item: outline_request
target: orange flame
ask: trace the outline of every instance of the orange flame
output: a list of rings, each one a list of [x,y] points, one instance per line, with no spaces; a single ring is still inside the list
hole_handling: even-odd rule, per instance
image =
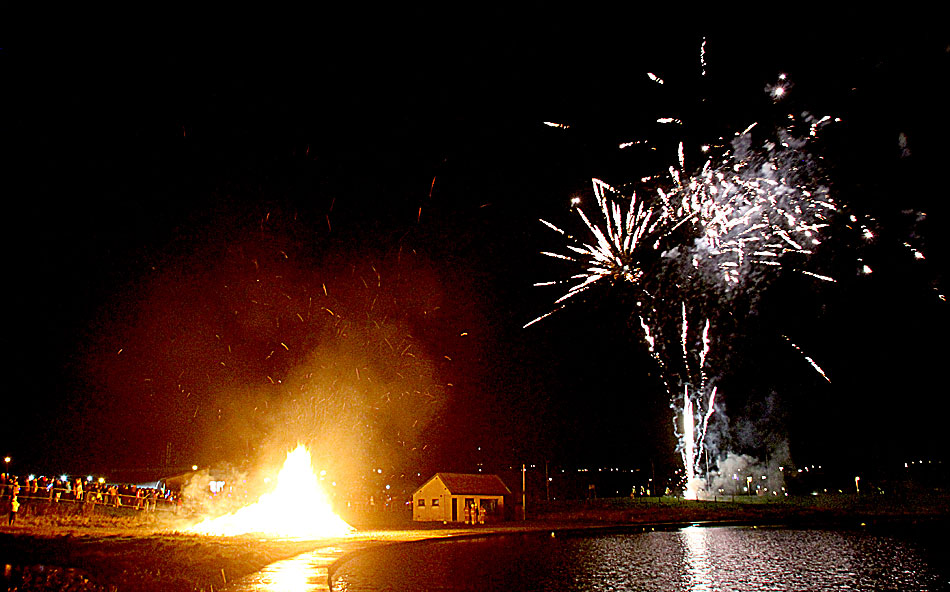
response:
[[[187,532],[220,536],[233,536],[249,533],[257,533],[275,536],[311,539],[344,536],[355,530],[335,514],[312,468],[310,451],[302,444],[288,454],[283,467],[278,475],[276,489],[271,493],[262,495],[258,502],[217,518],[205,520],[187,529]]]

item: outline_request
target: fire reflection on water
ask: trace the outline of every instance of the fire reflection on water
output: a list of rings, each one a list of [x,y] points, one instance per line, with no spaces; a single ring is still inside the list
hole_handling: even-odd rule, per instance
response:
[[[330,590],[328,579],[328,567],[338,559],[342,551],[333,547],[302,554],[286,560],[275,562],[262,570],[242,580],[229,590],[233,592],[321,592]]]

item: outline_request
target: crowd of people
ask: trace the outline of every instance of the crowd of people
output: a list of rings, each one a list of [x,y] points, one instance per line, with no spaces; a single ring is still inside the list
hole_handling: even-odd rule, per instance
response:
[[[147,512],[153,512],[160,508],[177,511],[181,508],[182,498],[179,492],[155,487],[142,487],[132,484],[121,484],[107,483],[103,480],[95,481],[78,478],[49,478],[45,476],[33,476],[23,479],[3,472],[0,476],[0,510],[8,512],[8,524],[13,525],[22,499],[44,500],[51,503],[85,503],[102,504],[114,507],[128,507]]]

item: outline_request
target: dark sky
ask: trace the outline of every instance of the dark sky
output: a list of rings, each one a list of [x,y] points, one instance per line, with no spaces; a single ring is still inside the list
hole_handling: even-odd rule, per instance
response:
[[[310,37],[275,46],[244,40],[160,43],[154,39],[13,45],[0,49],[5,87],[3,126],[7,220],[8,381],[2,447],[26,471],[55,472],[248,460],[295,439],[314,443],[327,462],[350,466],[385,464],[397,470],[471,470],[475,464],[550,460],[564,464],[672,464],[670,405],[631,316],[630,294],[621,286],[594,291],[540,324],[522,329],[560,294],[532,286],[573,272],[538,253],[560,245],[538,219],[575,224],[568,200],[589,190],[592,176],[620,185],[675,164],[677,141],[690,148],[758,121],[777,122],[789,111],[841,116],[822,146],[835,194],[855,212],[874,217],[878,240],[859,249],[843,228],[813,266],[836,276],[836,285],[782,276],[764,288],[756,314],[732,311],[714,348],[735,448],[760,453],[771,440],[786,440],[797,463],[944,457],[939,431],[949,413],[942,370],[948,355],[945,293],[948,40],[913,29],[866,33],[820,30],[777,44],[771,34],[663,33],[548,18],[527,29],[502,20],[448,27],[402,14],[406,25],[339,28],[328,18]],[[764,90],[783,71],[795,83],[787,100],[775,104]],[[620,151],[618,143],[643,137],[655,142],[656,152]],[[832,379],[826,383],[789,344],[790,339],[816,360]],[[685,121],[679,129],[655,124],[666,115]],[[858,258],[876,270],[869,277],[855,273]],[[700,47],[705,35],[706,76],[701,76]],[[904,241],[927,254],[915,262]]]

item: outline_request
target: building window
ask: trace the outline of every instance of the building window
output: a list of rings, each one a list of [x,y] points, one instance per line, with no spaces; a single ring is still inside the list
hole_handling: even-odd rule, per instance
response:
[[[439,499],[437,498],[433,498],[431,501],[431,506],[434,507],[438,507],[439,505]]]
[[[421,507],[425,507],[425,499],[423,498],[419,498],[418,501],[418,506]]]

